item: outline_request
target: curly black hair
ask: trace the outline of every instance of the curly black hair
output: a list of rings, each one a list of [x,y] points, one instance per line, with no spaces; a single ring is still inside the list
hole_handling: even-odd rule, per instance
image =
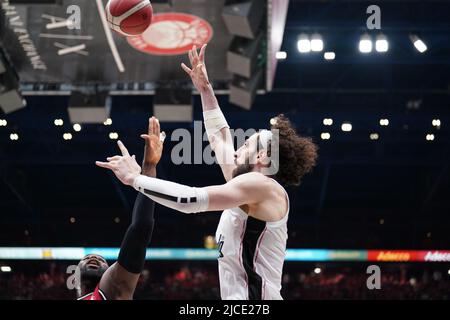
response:
[[[271,126],[271,129],[277,129],[279,133],[279,141],[274,141],[276,146],[278,144],[279,162],[279,168],[278,172],[275,176],[275,179],[285,186],[296,186],[300,185],[302,179],[305,174],[310,173],[315,166],[318,156],[318,148],[313,142],[311,138],[303,137],[299,136],[289,119],[282,114],[277,117]],[[272,147],[272,153],[274,150],[274,144]]]

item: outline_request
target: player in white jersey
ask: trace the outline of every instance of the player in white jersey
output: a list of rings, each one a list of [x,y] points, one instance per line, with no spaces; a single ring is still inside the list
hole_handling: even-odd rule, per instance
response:
[[[98,166],[112,170],[121,182],[134,188],[152,199],[156,202],[184,213],[194,213],[214,211],[223,211],[215,238],[219,245],[219,273],[222,299],[228,300],[233,299],[245,300],[282,299],[280,292],[283,265],[285,256],[287,237],[287,223],[289,211],[289,199],[285,189],[280,185],[299,185],[302,177],[314,168],[317,157],[317,148],[311,139],[298,136],[288,119],[282,115],[278,116],[271,129],[258,132],[246,140],[243,146],[235,150],[230,130],[209,82],[204,60],[206,47],[203,46],[199,55],[195,47],[189,54],[191,69],[183,64],[183,68],[190,76],[202,99],[205,127],[211,144],[226,180],[225,184],[200,188],[191,187],[141,175],[141,168],[122,143],[118,142],[122,155],[108,158],[108,162],[97,162]]]

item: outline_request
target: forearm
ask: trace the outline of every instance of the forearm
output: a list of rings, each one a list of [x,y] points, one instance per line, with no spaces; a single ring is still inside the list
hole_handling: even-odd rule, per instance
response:
[[[154,165],[148,164],[144,162],[142,166],[142,174],[149,177],[156,177],[156,167]]]
[[[134,181],[133,185],[135,189],[156,202],[162,205],[181,212],[190,213],[204,212],[208,210],[208,203],[209,205],[208,195],[204,188],[194,188],[167,181],[140,175]]]
[[[132,222],[129,227],[122,242],[118,260],[119,264],[130,273],[140,274],[144,266],[146,253],[146,249],[151,240],[154,224],[154,212],[155,202],[141,194],[138,194],[135,202],[133,211]]]
[[[132,216],[132,221],[126,233],[122,243],[119,255],[118,262],[124,269],[131,273],[138,274],[142,271],[145,261],[146,249],[151,240],[154,224],[154,210],[155,204],[153,200],[139,193],[134,204]],[[151,177],[156,177],[156,167],[150,164],[146,164],[144,160],[142,174]]]
[[[218,102],[218,101],[214,93],[214,91],[210,83],[209,85],[206,87],[200,92],[201,96],[203,111],[208,111],[220,108]]]
[[[205,127],[211,147],[215,154],[217,161],[221,168],[225,178],[227,181],[231,180],[233,171],[235,167],[234,160],[234,155],[235,151],[233,141],[230,130],[230,128],[218,104],[218,102],[214,95],[212,88],[202,93],[203,113]]]

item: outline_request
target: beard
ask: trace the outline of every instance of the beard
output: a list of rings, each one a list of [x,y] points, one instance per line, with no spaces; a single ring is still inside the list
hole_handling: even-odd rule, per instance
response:
[[[234,178],[241,175],[248,173],[252,171],[254,167],[255,166],[247,162],[244,164],[239,165],[233,170],[232,175],[233,179]]]

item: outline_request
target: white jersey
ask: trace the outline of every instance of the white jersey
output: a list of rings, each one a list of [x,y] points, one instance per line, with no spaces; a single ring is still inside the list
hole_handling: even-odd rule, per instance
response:
[[[244,211],[239,208],[228,209],[223,212],[216,233],[216,240],[219,246],[219,273],[221,296],[222,300],[283,300],[280,293],[283,267],[286,252],[287,234],[287,225],[289,210],[289,199],[285,190],[288,203],[288,210],[284,218],[276,222],[264,222],[248,216]]]

